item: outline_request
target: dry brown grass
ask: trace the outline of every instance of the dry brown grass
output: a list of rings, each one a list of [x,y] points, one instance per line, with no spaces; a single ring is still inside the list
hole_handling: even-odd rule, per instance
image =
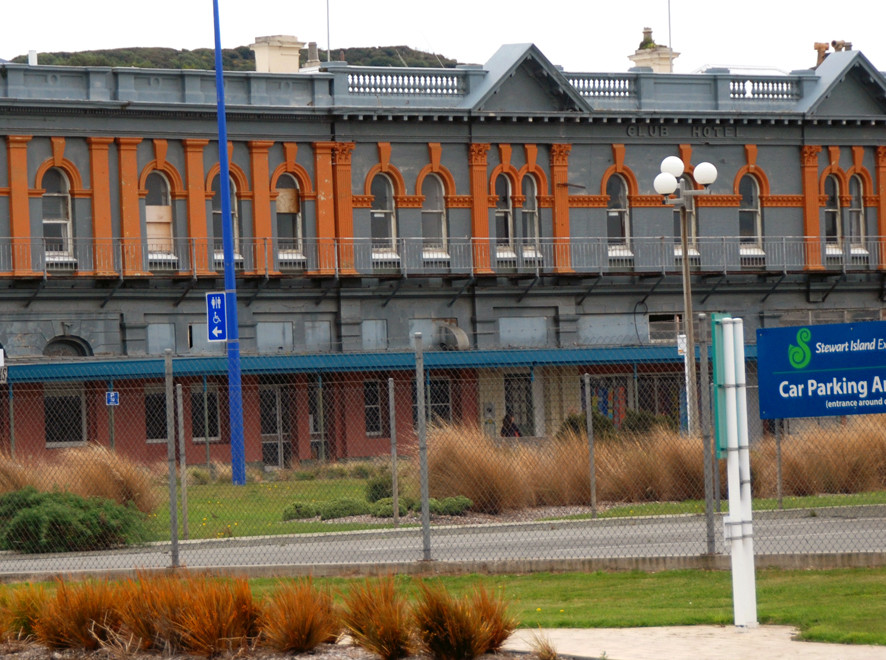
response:
[[[783,494],[787,496],[803,496],[821,494],[842,494],[874,491],[886,488],[886,430],[871,424],[870,418],[850,418],[841,429],[821,429],[783,438],[782,445]],[[751,449],[751,463],[755,495],[772,498],[777,492],[777,451],[775,439],[767,437]]]
[[[470,598],[470,605],[475,617],[485,622],[489,634],[484,653],[493,653],[499,651],[518,625],[518,621],[508,613],[508,604],[501,591],[496,594],[489,591],[481,582],[474,589]]]
[[[187,577],[178,622],[181,634],[181,643],[184,651],[196,655],[212,657],[224,652],[247,648],[258,635],[258,621],[260,613],[257,603],[253,599],[248,582],[244,579],[227,580],[198,576]]]
[[[530,506],[588,505],[590,501],[590,472],[588,440],[582,433],[565,433],[554,439],[525,442],[487,437],[478,427],[436,427],[429,435],[429,482],[432,497],[465,495],[474,502],[473,510],[490,514]],[[665,429],[658,429],[643,435],[623,434],[595,444],[597,500],[612,502],[679,501],[704,497],[702,440]],[[846,422],[840,429],[815,429],[786,438],[782,443],[784,496],[869,492],[886,488],[886,430],[863,418]],[[775,441],[766,437],[750,449],[755,495],[767,497],[777,494]]]
[[[20,490],[29,485],[36,486],[35,477],[39,472],[26,465],[11,458],[8,454],[0,453],[0,493],[12,492]]]
[[[566,433],[555,439],[523,444],[490,438],[474,427],[449,427],[436,429],[429,438],[429,480],[431,495],[438,498],[464,494],[474,502],[473,510],[493,514],[504,510],[532,506],[587,505],[590,501],[590,472],[589,449],[586,437],[578,433]],[[691,499],[703,496],[702,444],[700,440],[662,429],[646,436],[627,435],[622,438],[599,443],[595,447],[596,480],[598,499],[609,501],[647,501]]]
[[[131,503],[139,510],[145,513],[153,512],[158,503],[158,495],[151,473],[144,467],[107,448],[97,445],[88,446],[69,450],[62,454],[58,471],[61,483],[67,490],[86,497],[94,496],[104,498],[125,505]]]
[[[491,629],[479,610],[472,607],[469,597],[455,598],[441,584],[431,585],[419,581],[418,597],[413,610],[414,621],[421,650],[436,660],[471,660],[486,652],[491,646]]]
[[[43,644],[52,648],[72,648],[88,650],[95,650],[113,638],[120,627],[119,611],[117,607],[117,588],[106,580],[91,580],[75,583],[67,583],[58,579],[55,594],[48,598],[34,624],[35,637]]]
[[[159,502],[154,473],[146,467],[99,445],[88,445],[80,448],[66,450],[57,455],[55,461],[31,461],[23,462],[11,459],[8,455],[0,455],[0,493],[16,491],[30,485],[41,491],[61,490],[87,497],[101,497],[125,505],[130,503],[146,514],[155,510]]]
[[[4,638],[27,639],[35,636],[35,623],[39,618],[48,599],[48,594],[42,585],[27,584],[4,590],[2,606],[0,610],[0,630]]]
[[[344,605],[342,620],[344,627],[354,642],[361,647],[378,655],[384,660],[395,660],[409,656],[413,649],[412,630],[408,605],[404,597],[396,591],[392,575],[381,579],[368,579],[362,583],[354,584],[343,597]]]
[[[429,434],[428,447],[429,487],[431,496],[436,498],[463,495],[472,500],[474,511],[496,514],[506,509],[517,508],[533,504],[535,499],[528,489],[526,464],[532,459],[519,445],[501,444],[490,438],[476,426],[438,426]]]
[[[273,593],[262,603],[260,622],[262,634],[262,644],[284,653],[302,653],[307,652],[324,643],[335,643],[341,630],[341,621],[332,596],[329,591],[316,588],[309,577],[292,582],[281,583]]]
[[[150,576],[141,574],[135,579],[129,579],[120,584],[120,613],[123,636],[134,640],[134,645],[143,650],[151,649],[169,654],[177,653],[184,647],[181,640],[182,632],[180,617],[187,587],[187,582],[179,577],[166,575],[162,576]]]

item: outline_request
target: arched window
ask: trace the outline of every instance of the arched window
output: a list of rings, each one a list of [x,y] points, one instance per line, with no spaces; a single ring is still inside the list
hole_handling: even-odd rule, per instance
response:
[[[421,193],[424,199],[422,205],[421,215],[422,221],[422,244],[426,257],[428,252],[445,252],[447,248],[447,226],[443,183],[437,175],[430,174],[422,181]]]
[[[850,177],[849,187],[850,197],[849,222],[848,226],[850,245],[853,248],[865,248],[865,223],[864,200],[864,193],[863,180],[857,175]]]
[[[824,211],[824,232],[826,240],[828,244],[837,246],[838,251],[842,236],[840,198],[840,187],[838,178],[833,175],[828,175],[825,180],[824,189],[826,199]]]
[[[277,195],[275,205],[278,248],[278,258],[282,264],[290,264],[294,261],[304,261],[304,231],[300,191],[297,180],[290,174],[284,174],[279,177],[276,186]]]
[[[497,198],[495,212],[495,222],[496,244],[501,247],[513,247],[513,213],[511,187],[511,183],[507,176],[500,174],[497,178],[495,184],[495,193]]]
[[[739,193],[741,197],[739,212],[739,235],[742,248],[748,246],[762,248],[763,226],[763,218],[759,192],[759,185],[757,179],[750,175],[744,175],[739,182]]]
[[[147,176],[145,183],[147,191],[145,202],[146,235],[150,262],[152,269],[163,263],[169,263],[173,265],[175,258],[173,240],[173,212],[171,200],[169,183],[165,175],[155,170]]]
[[[531,246],[536,246],[539,238],[539,225],[537,191],[536,179],[532,176],[526,176],[522,179],[521,190],[524,200],[521,212],[521,234],[524,244]]]
[[[223,257],[223,236],[222,201],[220,193],[220,176],[213,178],[212,189],[213,194],[212,203],[213,236],[215,241],[216,260]],[[229,178],[229,187],[231,215],[234,249],[235,254],[240,254],[240,240],[242,229],[239,208],[239,201],[234,180]]]
[[[72,240],[73,236],[70,185],[67,177],[61,169],[51,168],[43,176],[41,183],[44,193],[42,197],[42,222],[44,249],[47,256],[56,258],[72,256]]]
[[[373,178],[370,189],[373,199],[370,214],[370,234],[373,253],[388,252],[396,252],[397,224],[393,193],[393,186],[389,178],[384,174],[379,173]]]
[[[608,197],[607,210],[607,238],[610,254],[628,248],[630,241],[630,218],[628,202],[628,188],[623,176],[616,174],[607,179],[606,192]]]

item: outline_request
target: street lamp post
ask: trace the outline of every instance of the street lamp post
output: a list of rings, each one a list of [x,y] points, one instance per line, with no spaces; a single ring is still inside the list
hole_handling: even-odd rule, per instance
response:
[[[700,430],[698,407],[698,392],[695,365],[695,342],[693,322],[693,312],[688,247],[688,206],[694,204],[694,197],[700,194],[704,194],[717,177],[716,166],[707,162],[699,163],[694,169],[693,174],[696,182],[704,186],[702,190],[693,190],[683,176],[685,166],[682,160],[675,156],[669,156],[662,161],[660,174],[655,177],[653,184],[656,192],[664,196],[664,203],[680,210],[681,250],[683,294],[683,327],[686,340],[686,358],[687,420],[689,434],[697,435]],[[669,197],[679,188],[680,194],[674,198]]]

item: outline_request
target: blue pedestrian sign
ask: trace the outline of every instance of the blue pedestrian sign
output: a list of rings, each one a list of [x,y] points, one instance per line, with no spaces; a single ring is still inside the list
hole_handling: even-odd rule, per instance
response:
[[[802,326],[757,330],[757,344],[760,417],[764,419],[886,413],[886,321]]]
[[[106,391],[106,406],[119,406],[119,391]]]
[[[227,336],[226,300],[224,292],[214,292],[206,294],[206,305],[208,341],[212,342],[227,341]]]

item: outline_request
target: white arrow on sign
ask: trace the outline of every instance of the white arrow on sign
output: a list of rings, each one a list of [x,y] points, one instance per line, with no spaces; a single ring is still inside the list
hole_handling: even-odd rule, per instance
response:
[[[220,328],[218,327],[214,327],[211,332],[216,337],[223,333],[222,332]]]

